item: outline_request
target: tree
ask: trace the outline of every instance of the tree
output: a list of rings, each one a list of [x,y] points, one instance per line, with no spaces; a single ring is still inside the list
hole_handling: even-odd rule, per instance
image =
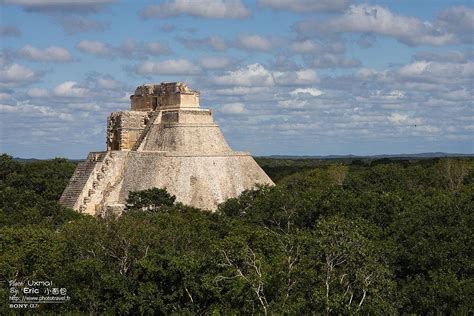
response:
[[[346,165],[338,164],[332,164],[328,169],[328,173],[330,178],[334,183],[335,184],[339,186],[342,186],[346,177],[348,172],[348,168]]]
[[[176,199],[176,197],[168,193],[165,189],[157,188],[152,188],[146,190],[130,192],[126,202],[126,211],[141,211],[158,212],[165,208],[173,205]]]
[[[324,306],[324,311],[328,314],[352,313],[356,312],[369,313],[379,312],[391,313],[395,312],[393,300],[394,283],[391,279],[391,274],[388,262],[386,261],[384,252],[373,239],[377,234],[377,228],[362,220],[349,220],[339,216],[320,219],[317,224],[313,241],[313,253],[308,257],[315,261],[309,268],[315,271],[316,284],[313,299],[317,306]]]
[[[458,192],[462,186],[464,178],[467,176],[471,168],[469,164],[466,161],[453,159],[443,159],[437,164],[437,168],[441,176],[444,181],[443,183],[446,188],[452,192]]]

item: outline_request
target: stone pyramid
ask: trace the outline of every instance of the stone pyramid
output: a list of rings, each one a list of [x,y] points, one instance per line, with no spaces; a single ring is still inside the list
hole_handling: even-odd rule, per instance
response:
[[[218,125],[214,123],[211,109],[200,109],[198,92],[190,89],[183,82],[140,85],[131,97],[131,111],[113,112],[107,119],[107,151],[89,153],[86,161],[80,163],[60,199],[61,204],[87,214],[100,215],[107,211],[120,213],[123,209],[129,192],[147,189],[155,187],[164,188],[176,197],[179,202],[206,210],[215,211],[218,205],[227,199],[238,196],[242,191],[252,188],[257,184],[265,184],[274,185],[272,181],[256,163],[249,153],[233,151],[228,145]]]

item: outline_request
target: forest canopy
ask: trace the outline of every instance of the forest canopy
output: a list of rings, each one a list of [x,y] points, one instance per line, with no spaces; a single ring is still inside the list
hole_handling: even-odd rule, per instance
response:
[[[121,217],[94,218],[62,207],[57,202],[77,164],[61,158],[45,161],[20,162],[5,154],[0,157],[0,273],[8,280],[45,279],[67,288],[72,300],[63,304],[43,304],[36,312],[100,314],[299,314],[469,314],[474,312],[474,232],[474,158],[407,160],[385,159],[310,160],[256,159],[277,184],[273,187],[259,186],[221,204],[215,214],[183,205],[162,188],[130,193],[126,209]],[[0,288],[0,315],[13,313],[8,306],[8,286]]]

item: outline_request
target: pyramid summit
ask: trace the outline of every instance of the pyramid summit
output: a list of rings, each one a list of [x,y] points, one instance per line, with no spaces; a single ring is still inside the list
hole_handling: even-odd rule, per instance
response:
[[[81,212],[97,216],[109,211],[120,213],[123,209],[129,192],[143,190],[155,187],[164,188],[170,193],[176,196],[176,200],[188,205],[207,210],[214,211],[220,203],[260,184],[274,185],[272,181],[256,163],[249,153],[233,151],[227,143],[218,125],[214,123],[211,109],[201,109],[199,102],[200,92],[190,89],[184,82],[166,82],[159,84],[147,84],[137,87],[131,98],[131,111],[111,112],[107,122],[107,151],[90,153],[85,161],[79,164],[60,199],[61,204]]]

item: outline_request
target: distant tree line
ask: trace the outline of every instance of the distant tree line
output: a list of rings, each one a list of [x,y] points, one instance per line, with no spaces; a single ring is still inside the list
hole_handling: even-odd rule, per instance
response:
[[[466,315],[474,313],[474,206],[474,159],[382,160],[307,161],[266,159],[258,161],[277,183],[276,187],[260,186],[220,205],[216,213],[205,212],[179,203],[165,190],[156,188],[130,194],[124,214],[120,217],[93,218],[61,207],[57,202],[77,164],[63,159],[22,163],[2,154],[0,162],[0,274],[11,280],[45,279],[67,288],[71,299],[70,303],[45,305],[34,313],[134,314],[358,314],[382,315],[391,314],[453,314]],[[12,313],[7,304],[8,288],[3,286],[0,290],[2,316]]]

